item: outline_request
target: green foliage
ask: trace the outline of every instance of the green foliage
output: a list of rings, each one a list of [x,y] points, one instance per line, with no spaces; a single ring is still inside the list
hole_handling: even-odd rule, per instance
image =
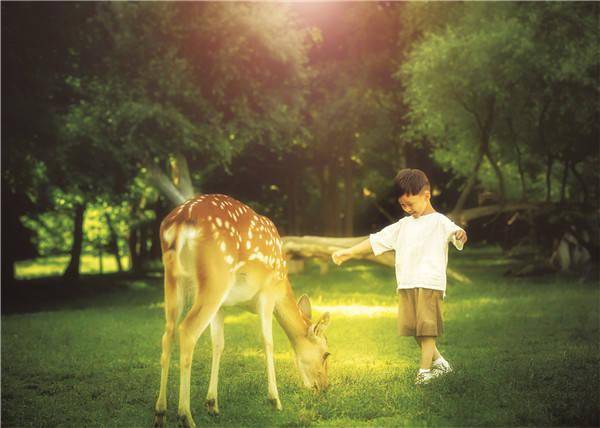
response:
[[[101,152],[105,151],[127,171],[134,174],[135,168],[177,152],[187,154],[190,161],[199,160],[205,167],[211,163],[227,166],[248,141],[265,138],[275,145],[287,142],[282,136],[297,133],[298,114],[303,94],[301,87],[306,78],[305,63],[305,34],[295,29],[285,8],[280,5],[219,5],[182,3],[150,4],[113,4],[100,6],[96,23],[98,27],[98,46],[107,57],[98,70],[83,70],[83,75],[69,79],[77,84],[82,102],[72,105],[64,121],[67,138],[78,143],[83,137]],[[107,45],[103,40],[107,35],[112,42]]]

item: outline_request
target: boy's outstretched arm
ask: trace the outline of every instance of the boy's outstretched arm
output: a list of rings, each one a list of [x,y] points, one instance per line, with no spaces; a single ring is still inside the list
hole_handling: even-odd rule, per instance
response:
[[[339,265],[345,261],[359,255],[372,253],[372,249],[371,244],[369,238],[349,248],[344,249],[336,251],[332,254],[332,259],[335,264]]]

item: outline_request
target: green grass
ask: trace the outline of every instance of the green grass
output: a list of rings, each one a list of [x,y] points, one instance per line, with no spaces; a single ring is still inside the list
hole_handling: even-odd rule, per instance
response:
[[[195,351],[192,379],[192,410],[197,424],[227,426],[319,425],[328,426],[448,426],[599,425],[599,316],[600,294],[597,283],[581,283],[574,277],[550,276],[527,279],[506,278],[501,274],[511,264],[495,248],[483,247],[450,252],[450,267],[468,278],[470,283],[450,280],[445,308],[446,332],[438,348],[455,367],[455,372],[426,387],[415,387],[413,382],[420,355],[412,339],[396,337],[393,270],[368,263],[351,262],[344,268],[331,267],[329,274],[320,277],[317,265],[309,264],[306,273],[291,278],[297,295],[308,293],[315,306],[334,306],[328,336],[330,344],[330,391],[320,396],[302,389],[293,363],[291,348],[281,329],[275,326],[275,361],[283,412],[276,412],[268,406],[266,373],[257,316],[233,309],[226,317],[225,350],[222,360],[219,393],[221,417],[208,417],[203,406],[210,370],[210,335],[203,334]],[[160,345],[163,325],[161,277],[134,278],[106,276],[86,278],[78,287],[40,281],[18,285],[24,289],[3,300],[2,333],[2,426],[150,426],[158,388]],[[175,426],[178,385],[178,352],[174,347],[169,393],[168,425]],[[344,306],[362,305],[363,314],[353,314]],[[29,296],[38,301],[17,305],[13,301]]]

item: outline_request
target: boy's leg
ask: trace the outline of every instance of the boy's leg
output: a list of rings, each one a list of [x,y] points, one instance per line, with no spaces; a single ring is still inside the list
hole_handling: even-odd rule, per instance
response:
[[[425,336],[416,338],[420,341],[421,351],[421,358],[420,367],[421,369],[430,370],[434,357],[436,350],[436,338],[429,336]],[[437,352],[438,356],[439,359],[439,352]]]
[[[436,361],[437,360],[442,356],[438,349],[434,340],[434,351],[432,359],[432,361]],[[415,335],[415,339],[418,345],[422,348],[421,341],[422,337],[416,337]]]

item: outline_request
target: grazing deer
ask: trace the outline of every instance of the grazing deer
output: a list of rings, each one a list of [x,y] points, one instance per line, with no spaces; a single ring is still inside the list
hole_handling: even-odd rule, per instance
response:
[[[166,328],[162,340],[160,393],[155,407],[155,426],[164,425],[166,410],[166,394],[171,344],[177,324],[180,350],[180,385],[178,415],[181,425],[195,427],[190,408],[190,385],[192,354],[198,339],[210,323],[212,344],[212,367],[206,403],[210,414],[218,415],[217,389],[220,358],[224,347],[223,307],[239,305],[259,314],[267,363],[269,401],[280,411],[281,405],[277,389],[273,359],[272,319],[273,313],[288,337],[294,350],[296,362],[305,386],[319,390],[327,389],[327,342],[323,333],[329,322],[329,314],[325,313],[318,321],[312,324],[310,302],[307,296],[302,296],[296,304],[287,275],[287,266],[280,237],[273,223],[244,204],[226,195],[201,195],[187,201],[168,214],[159,228],[163,256]]]

